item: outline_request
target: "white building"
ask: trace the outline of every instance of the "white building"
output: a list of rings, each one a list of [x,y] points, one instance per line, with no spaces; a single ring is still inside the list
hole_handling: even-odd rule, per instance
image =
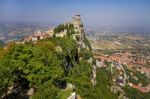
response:
[[[67,35],[67,30],[65,29],[66,30],[59,32],[61,33],[56,33],[56,37],[63,37]]]

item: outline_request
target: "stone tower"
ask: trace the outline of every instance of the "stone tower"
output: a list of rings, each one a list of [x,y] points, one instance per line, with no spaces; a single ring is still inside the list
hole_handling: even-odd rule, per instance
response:
[[[83,22],[81,20],[81,15],[76,15],[76,16],[72,18],[72,22],[71,22],[73,25],[75,29],[75,33],[76,31],[79,35],[82,41],[84,39],[84,35]]]

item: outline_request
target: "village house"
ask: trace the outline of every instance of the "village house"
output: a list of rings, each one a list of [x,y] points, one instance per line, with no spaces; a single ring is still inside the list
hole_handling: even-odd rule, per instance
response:
[[[46,31],[37,30],[34,35],[29,36],[25,38],[24,38],[23,42],[32,42],[30,41],[36,42],[36,41],[50,37],[54,36],[53,35],[53,28],[51,29],[49,29]]]
[[[54,28],[50,28],[46,31],[44,32],[50,36],[48,37],[53,37],[54,32]]]
[[[128,85],[131,87],[135,88],[144,93],[150,92],[150,83],[148,86],[144,87],[142,87],[138,85],[132,84],[134,83],[129,82]]]

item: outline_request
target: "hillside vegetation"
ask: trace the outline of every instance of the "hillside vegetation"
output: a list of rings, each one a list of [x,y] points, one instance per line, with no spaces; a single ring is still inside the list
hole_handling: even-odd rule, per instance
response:
[[[29,42],[22,44],[11,43],[5,46],[5,48],[0,49],[0,95],[2,99],[30,99],[28,98],[35,99],[65,99],[71,95],[71,93],[75,92],[77,96],[83,99],[117,99],[117,95],[112,93],[110,90],[111,82],[112,78],[108,70],[101,70],[95,71],[97,74],[96,78],[98,83],[94,86],[91,80],[93,77],[93,67],[95,64],[95,60],[92,53],[90,44],[83,32],[79,32],[75,31],[75,27],[71,24],[69,25],[60,25],[54,29],[54,36],[34,42]],[[61,33],[63,30],[67,29],[67,34],[62,37],[57,37],[57,33]],[[79,29],[82,27],[81,23]]]

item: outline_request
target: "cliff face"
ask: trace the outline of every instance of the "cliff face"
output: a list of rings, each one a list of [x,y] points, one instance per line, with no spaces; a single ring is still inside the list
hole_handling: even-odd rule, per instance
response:
[[[92,74],[91,80],[94,86],[95,84],[96,86],[96,65],[94,63],[94,58],[91,51],[91,46],[88,40],[85,36],[84,30],[83,23],[81,20],[81,16],[80,15],[76,15],[75,18],[74,16],[71,22],[72,25],[73,23],[74,28],[76,33],[73,35],[74,39],[77,43],[79,47],[78,50],[81,51],[82,49],[86,49],[87,50],[91,53],[91,57],[87,60],[91,65],[93,65],[92,73],[91,76]]]
[[[74,40],[76,42],[78,51],[79,54],[82,52],[87,52],[83,54],[87,55],[86,54],[88,53],[89,55],[87,60],[86,61],[91,64],[93,68],[92,71],[91,76],[92,74],[91,78],[91,82],[92,80],[93,85],[96,85],[96,65],[94,63],[95,60],[92,54],[91,50],[91,46],[88,40],[85,36],[83,23],[81,19],[81,15],[75,15],[77,16],[73,17],[71,21],[66,23],[62,25],[60,25],[54,29],[56,31],[57,30],[57,32],[54,33],[56,33],[56,37],[58,36],[57,34],[59,34],[59,36],[61,35],[62,38],[62,36],[61,34],[66,34],[66,35],[62,35],[64,36],[70,37],[69,38]],[[77,60],[81,60],[82,59],[84,55],[81,56],[79,55],[77,55],[79,59]],[[67,67],[70,67],[69,63],[66,64],[69,66],[65,66]],[[69,62],[68,59],[66,59],[67,61],[68,62]],[[59,30],[59,33],[58,31]],[[65,32],[62,32],[63,31]]]

